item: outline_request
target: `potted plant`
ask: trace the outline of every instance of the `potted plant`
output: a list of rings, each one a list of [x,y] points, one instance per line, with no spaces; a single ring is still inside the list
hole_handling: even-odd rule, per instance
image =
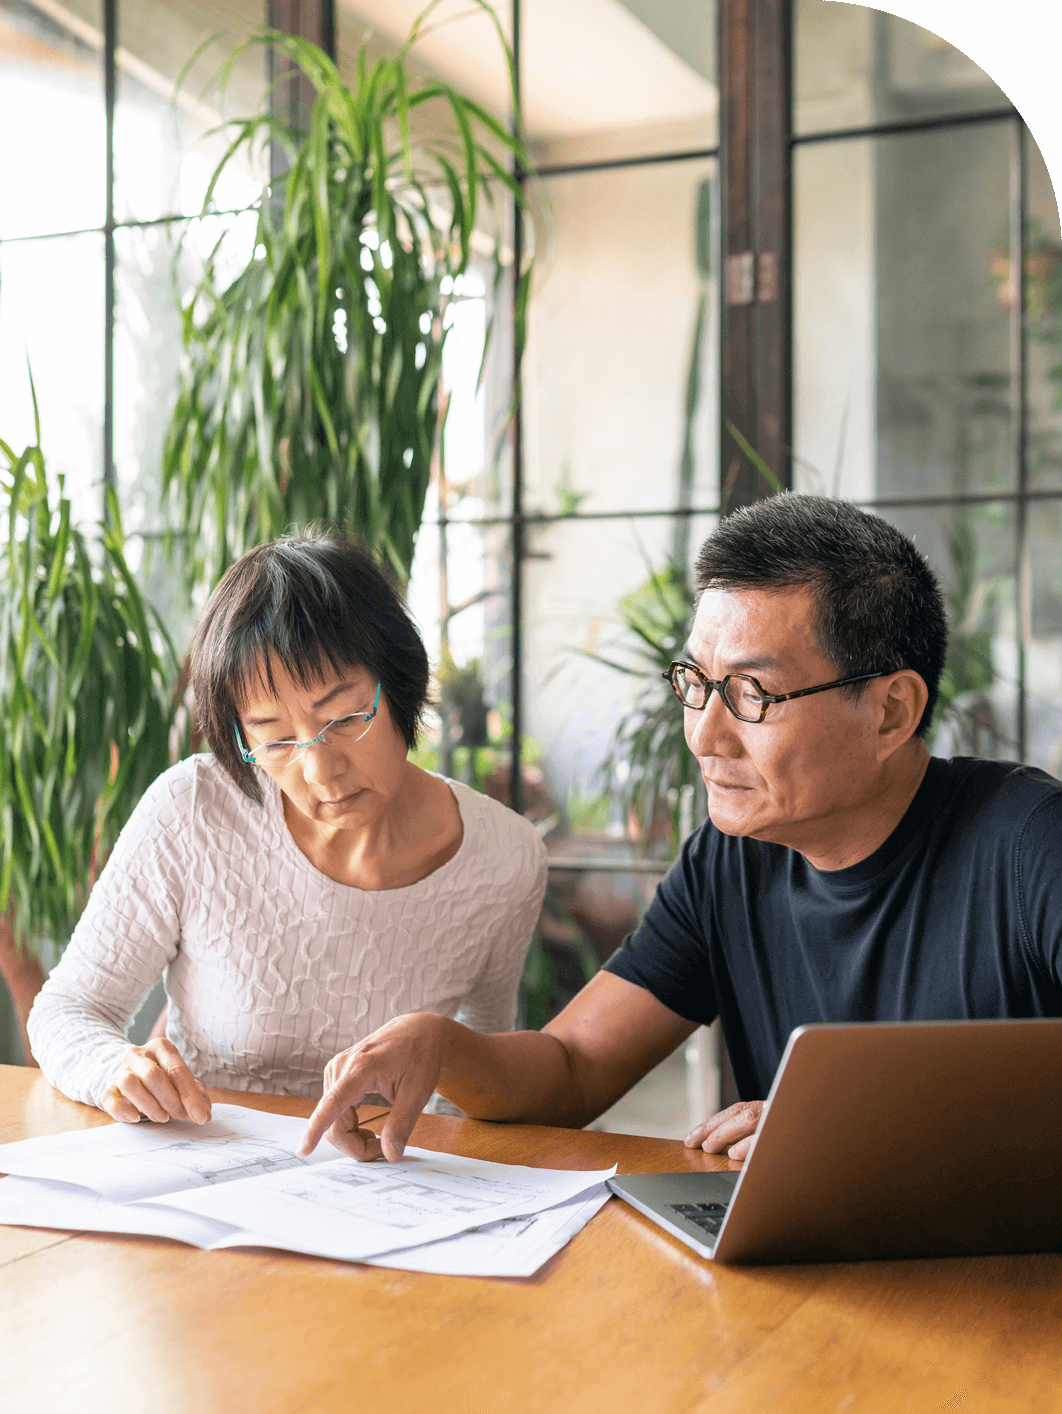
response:
[[[125,559],[122,529],[114,491],[107,494],[108,522],[91,538],[75,525],[60,477],[57,497],[50,486],[37,423],[35,443],[18,454],[0,440],[0,487],[8,498],[7,533],[0,547],[0,717],[4,724],[0,754],[0,970],[14,1003],[28,1059],[24,1019],[44,976],[43,962],[67,941],[97,873],[144,789],[169,763],[178,746],[177,660],[161,622],[143,599]]]
[[[620,658],[583,651],[590,657],[623,674],[641,679],[643,686],[618,725],[600,771],[611,794],[618,800],[630,824],[647,845],[658,843],[663,835],[669,855],[681,844],[680,804],[699,783],[698,769],[684,739],[682,710],[662,675],[680,653],[694,609],[694,596],[683,566],[670,560],[662,569],[651,570],[647,581],[618,604],[625,631],[619,645],[625,656]]]
[[[264,190],[258,202],[255,252],[234,280],[221,278],[222,237],[183,307],[184,362],[178,399],[164,451],[163,484],[173,504],[171,546],[181,537],[189,585],[210,585],[249,547],[323,516],[362,535],[406,582],[429,482],[436,433],[446,297],[469,261],[477,224],[499,195],[523,202],[523,187],[496,154],[503,151],[517,167],[527,164],[521,143],[485,110],[440,80],[419,80],[409,67],[409,54],[433,5],[419,17],[401,51],[370,66],[365,46],[358,53],[355,83],[348,87],[328,54],[305,40],[268,32],[246,43],[269,43],[317,92],[305,133],[278,121],[267,100],[258,112],[236,123],[228,152],[213,174],[203,213],[226,165],[247,149],[270,142],[283,148],[288,172],[273,190]],[[415,135],[413,119],[430,103],[444,106],[451,122]],[[519,308],[523,309],[529,271],[517,270]],[[502,274],[501,242],[494,240],[496,277]],[[512,56],[497,28],[512,75]]]

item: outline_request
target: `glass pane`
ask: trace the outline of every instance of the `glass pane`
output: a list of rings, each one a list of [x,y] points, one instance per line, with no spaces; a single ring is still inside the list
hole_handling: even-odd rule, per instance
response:
[[[577,5],[539,2],[525,5],[522,38],[522,87],[526,127],[535,162],[542,166],[712,148],[718,143],[718,92],[716,76],[717,0],[583,0]]]
[[[52,474],[62,474],[78,520],[93,522],[102,515],[102,431],[104,396],[104,257],[102,233],[0,244],[0,385],[0,437],[19,450],[34,440],[33,411],[27,372],[28,359],[35,385],[40,414],[42,445]]]
[[[436,456],[411,573],[409,601],[424,638],[434,673],[433,695],[438,707],[423,744],[423,764],[464,780],[507,803],[510,785],[512,648],[510,622],[511,582],[511,531],[508,523],[478,524],[508,514],[511,508],[511,461],[508,432],[511,391],[511,286],[506,278],[494,289],[492,260],[478,256],[447,292],[440,406],[444,416],[441,456]],[[536,785],[536,768],[529,762],[530,778],[524,780],[526,811],[533,819],[541,818],[541,794]],[[491,337],[485,363],[482,350],[489,331]]]
[[[116,268],[116,301],[114,347],[114,462],[124,526],[130,538],[128,554],[149,598],[159,612],[179,650],[189,641],[193,614],[177,576],[156,542],[166,525],[159,498],[162,450],[175,401],[182,348],[180,303],[198,277],[200,260],[220,234],[221,222],[214,220],[118,229],[115,234]]]
[[[161,453],[176,396],[177,376],[182,354],[181,307],[202,275],[202,262],[223,234],[221,279],[225,283],[244,267],[253,249],[256,226],[252,213],[237,218],[214,217],[140,227],[121,228],[115,232],[116,273],[115,350],[115,469],[126,529],[155,534],[167,528],[158,502]]]
[[[1027,399],[1028,427],[1028,483],[1033,488],[1062,488],[1062,238],[1058,208],[1048,171],[1036,144],[1026,132],[1028,212],[1026,294],[1028,310],[1028,380]],[[1008,308],[1014,301],[1014,284],[1008,252],[1000,269],[999,298]]]
[[[535,0],[522,6],[521,77],[525,129],[535,163],[545,165],[709,148],[718,142],[718,99],[715,76],[716,0],[581,0],[576,6],[553,0]],[[507,124],[510,112],[509,79],[490,19],[459,0],[446,0],[412,53],[425,71],[440,75]],[[370,58],[381,48],[392,52],[402,43],[422,5],[421,0],[356,0],[352,8],[339,10],[339,47],[341,71],[353,73],[355,51],[371,25]],[[511,6],[507,3],[494,5],[504,31],[509,34]]]
[[[794,436],[796,489],[863,499],[1006,489],[1015,484],[1010,315],[998,296],[995,263],[1009,244],[1011,124],[996,124],[807,146],[794,153]]]
[[[510,624],[510,533],[507,526],[479,526],[457,523],[444,527],[425,523],[418,536],[408,599],[424,640],[432,667],[434,709],[415,757],[422,766],[463,781],[507,804],[510,788],[512,646]],[[524,774],[525,813],[537,821],[547,815],[535,762],[529,759]]]
[[[703,789],[678,789],[696,778],[696,768],[682,738],[682,709],[659,673],[682,649],[692,607],[691,591],[667,573],[678,540],[688,567],[715,518],[684,517],[681,529],[671,516],[607,520],[580,519],[539,524],[531,529],[525,576],[525,683],[529,751],[539,769],[549,811],[550,897],[562,913],[542,924],[573,941],[582,938],[597,961],[603,961],[635,926],[674,851],[676,824],[687,830],[704,817]],[[665,737],[645,751],[633,750],[616,733],[630,733],[652,719]],[[627,809],[627,792],[638,780],[659,785],[655,811],[644,793],[640,809]],[[647,862],[658,862],[657,872],[618,872],[617,865]],[[651,651],[633,627],[645,629],[658,645]]]
[[[794,7],[794,132],[807,133],[917,118],[1011,107],[1006,96],[969,57],[936,35],[912,23],[864,5],[839,3],[835,0],[796,0]]]
[[[120,5],[117,97],[115,115],[115,202],[117,220],[145,220],[168,214],[188,214],[200,210],[209,179],[230,138],[226,133],[204,136],[227,118],[243,117],[255,110],[267,86],[267,48],[256,44],[243,53],[227,81],[223,102],[211,80],[235,44],[265,25],[265,0],[229,0],[223,11],[195,0],[139,0]],[[225,210],[245,205],[254,199],[268,175],[268,153],[256,163],[233,165],[215,193],[217,206]],[[175,95],[175,82],[199,45],[213,38]]]
[[[105,217],[105,117],[102,69],[102,22],[99,1],[41,8],[22,0],[0,0],[0,132],[5,135],[0,144],[0,238],[101,227]]]
[[[681,768],[675,781],[666,778],[676,763],[683,768],[688,753],[660,757],[652,779],[661,781],[661,816],[636,823],[620,805],[630,771],[630,752],[614,745],[617,728],[645,708],[669,710],[674,695],[659,674],[682,650],[691,611],[690,564],[715,518],[658,516],[604,520],[580,519],[542,523],[530,528],[528,561],[525,568],[525,681],[528,735],[533,739],[559,817],[556,838],[592,836],[594,841],[609,840],[609,857],[628,858],[645,850],[670,858],[669,823],[677,802],[667,799],[668,788],[687,780]],[[684,556],[685,578],[667,573],[677,551]],[[611,753],[617,758],[610,773],[601,770]],[[681,730],[681,708],[676,699],[674,721]],[[647,633],[656,646],[651,650],[637,630]],[[668,750],[677,748],[673,732]]]
[[[948,659],[930,741],[934,754],[942,756],[967,755],[990,759],[1020,760],[1017,729],[1018,643],[1016,612],[1016,537],[1013,505],[995,504],[934,509],[905,508],[878,512],[908,534],[936,571],[946,596],[950,629]]]
[[[511,120],[510,76],[503,48],[494,25],[486,13],[459,0],[441,0],[413,48],[408,64],[412,83],[439,77],[485,108],[508,130]],[[425,7],[420,0],[357,0],[337,7],[337,64],[346,83],[356,86],[360,50],[364,47],[369,68],[382,56],[394,56],[406,41],[416,20]],[[453,112],[443,100],[417,106],[410,117],[410,131],[415,142],[454,132]],[[504,164],[509,166],[508,149],[482,128],[478,135]],[[506,39],[511,43],[511,6],[507,1],[494,7]]]
[[[1031,591],[1028,645],[1026,659],[1027,704],[1027,760],[1058,776],[1062,776],[1062,503],[1053,501],[1030,505],[1028,516],[1028,555]]]
[[[551,178],[541,183],[547,237],[533,279],[524,380],[526,506],[548,513],[578,508],[585,512],[717,505],[718,394],[716,163],[698,160]]]

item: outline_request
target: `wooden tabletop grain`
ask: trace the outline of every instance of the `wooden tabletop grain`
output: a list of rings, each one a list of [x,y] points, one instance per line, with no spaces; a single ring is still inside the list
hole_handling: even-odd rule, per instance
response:
[[[514,1280],[431,1276],[267,1251],[202,1252],[167,1240],[0,1227],[0,1409],[5,1414],[340,1414],[365,1411],[513,1414],[713,1414],[806,1411],[964,1411],[1062,1411],[1062,1255],[736,1269],[708,1263],[615,1199],[532,1279]],[[415,1131],[414,1143],[506,1162],[591,1169],[617,1162],[621,1171],[664,1171],[721,1165],[674,1142],[532,1126],[497,1125],[425,1115]],[[105,1116],[60,1097],[36,1071],[0,1066],[0,1142],[106,1123]],[[305,1115],[311,1102],[217,1091],[214,1097]]]

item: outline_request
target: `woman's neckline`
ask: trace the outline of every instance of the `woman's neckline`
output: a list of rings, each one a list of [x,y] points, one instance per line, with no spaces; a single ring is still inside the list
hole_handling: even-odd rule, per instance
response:
[[[316,877],[336,888],[371,897],[392,896],[410,892],[433,882],[437,883],[446,872],[458,866],[467,850],[469,834],[466,812],[462,802],[461,790],[468,790],[461,783],[433,772],[426,772],[446,785],[457,807],[462,827],[462,837],[454,853],[441,864],[420,878],[409,883],[382,889],[369,889],[337,879],[320,868],[301,848],[292,833],[285,818],[283,793],[278,783],[266,776],[267,790],[266,796],[271,822],[280,835],[283,850],[300,865]]]

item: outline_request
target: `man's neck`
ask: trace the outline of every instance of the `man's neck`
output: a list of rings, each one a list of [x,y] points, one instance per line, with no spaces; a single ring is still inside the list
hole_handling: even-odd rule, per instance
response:
[[[814,868],[824,873],[850,867],[869,857],[886,841],[900,823],[919,789],[931,758],[930,752],[920,738],[915,738],[887,762],[874,790],[841,818],[831,822],[818,839],[791,843]]]

